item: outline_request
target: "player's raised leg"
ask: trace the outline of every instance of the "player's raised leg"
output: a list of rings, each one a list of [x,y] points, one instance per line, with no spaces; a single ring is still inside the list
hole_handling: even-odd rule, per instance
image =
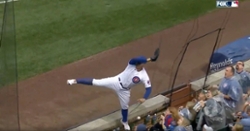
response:
[[[125,91],[123,90],[121,91],[117,91],[117,95],[118,95],[121,107],[121,111],[122,119],[121,121],[125,129],[126,130],[130,130],[130,127],[128,123],[128,112],[130,97],[130,90]]]
[[[67,80],[67,84],[71,85],[76,84],[82,84],[89,85],[93,85],[93,78],[84,78],[80,79],[71,79]]]
[[[119,86],[118,83],[118,78],[114,77],[109,77],[107,78],[98,79],[90,78],[86,78],[76,79],[72,79],[67,81],[67,84],[71,85],[76,84],[80,84],[89,85],[98,86],[105,87],[116,90],[115,86],[116,87]]]

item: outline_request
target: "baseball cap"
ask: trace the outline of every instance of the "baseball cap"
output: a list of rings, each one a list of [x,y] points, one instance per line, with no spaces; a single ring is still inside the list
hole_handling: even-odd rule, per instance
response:
[[[147,129],[146,125],[142,124],[139,124],[137,127],[136,131],[147,131]]]

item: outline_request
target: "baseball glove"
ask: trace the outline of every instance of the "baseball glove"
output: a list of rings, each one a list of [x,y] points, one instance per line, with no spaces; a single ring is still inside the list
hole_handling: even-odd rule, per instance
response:
[[[158,48],[157,48],[154,53],[154,55],[155,56],[151,57],[151,61],[154,62],[158,59],[160,53],[160,49]]]

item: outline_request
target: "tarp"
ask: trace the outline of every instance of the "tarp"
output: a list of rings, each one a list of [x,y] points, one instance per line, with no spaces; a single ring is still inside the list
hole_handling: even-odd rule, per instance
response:
[[[216,50],[213,55],[212,58],[210,65],[210,70],[213,72],[220,70],[229,65],[234,64],[238,61],[241,60],[241,61],[245,61],[249,59],[250,59],[250,35],[247,36],[242,38],[234,41],[225,46],[222,47]]]

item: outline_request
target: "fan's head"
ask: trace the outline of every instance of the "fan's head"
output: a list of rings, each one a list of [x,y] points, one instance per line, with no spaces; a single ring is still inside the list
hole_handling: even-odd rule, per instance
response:
[[[238,61],[236,65],[236,70],[237,72],[241,72],[244,68],[244,62],[242,61]]]

